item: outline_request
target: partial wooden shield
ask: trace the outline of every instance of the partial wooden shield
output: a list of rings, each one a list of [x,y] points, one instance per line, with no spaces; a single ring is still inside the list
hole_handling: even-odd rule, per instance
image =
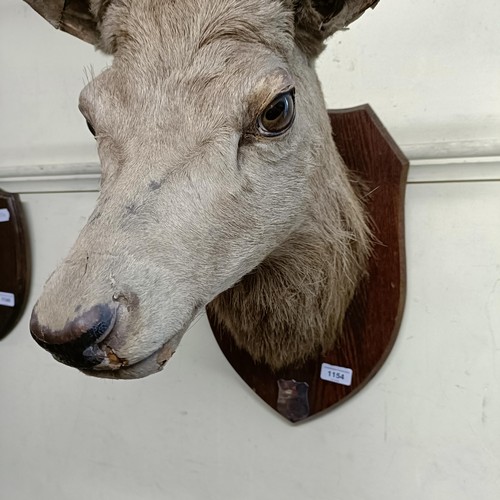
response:
[[[22,206],[18,195],[5,192],[0,189],[0,339],[9,333],[22,315],[29,291],[30,275],[30,257],[28,241]]]
[[[302,421],[328,408],[335,407],[356,393],[372,379],[389,355],[397,336],[403,312],[405,299],[404,202],[408,162],[370,107],[366,105],[356,108],[329,112],[334,140],[346,164],[368,187],[371,194],[366,202],[375,235],[376,242],[369,266],[369,277],[359,287],[347,314],[343,333],[331,351],[302,365],[274,372],[266,365],[254,362],[248,354],[236,346],[230,334],[219,326],[212,312],[208,309],[209,320],[217,342],[232,366],[256,394],[291,422]]]

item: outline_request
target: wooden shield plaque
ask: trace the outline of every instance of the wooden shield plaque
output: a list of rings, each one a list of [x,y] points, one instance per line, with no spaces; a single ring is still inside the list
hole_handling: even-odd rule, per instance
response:
[[[18,195],[5,192],[0,189],[0,339],[4,337],[15,325],[21,316],[28,296],[30,277],[30,259],[29,248],[22,206]]]
[[[248,354],[236,346],[229,333],[220,327],[209,307],[207,312],[216,340],[232,366],[250,387],[268,404],[291,422],[301,421],[326,409],[337,406],[365,386],[377,372],[389,354],[397,336],[403,312],[405,296],[404,211],[404,199],[408,162],[369,106],[365,105],[357,108],[329,112],[334,140],[346,164],[367,186],[370,192],[367,205],[376,241],[368,270],[369,277],[362,282],[348,311],[342,334],[330,351],[302,365],[273,372],[267,365],[254,362]]]

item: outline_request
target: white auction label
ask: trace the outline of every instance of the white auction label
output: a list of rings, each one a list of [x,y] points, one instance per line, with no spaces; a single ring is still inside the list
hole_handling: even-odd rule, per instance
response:
[[[10,219],[10,213],[8,209],[2,208],[4,209],[0,209],[0,222],[8,222]]]
[[[338,366],[332,365],[326,363],[322,363],[321,369],[320,378],[324,380],[347,386],[350,386],[352,382],[352,376],[353,372],[352,369]]]
[[[13,293],[5,292],[0,292],[0,306],[14,307],[15,305],[15,297]]]

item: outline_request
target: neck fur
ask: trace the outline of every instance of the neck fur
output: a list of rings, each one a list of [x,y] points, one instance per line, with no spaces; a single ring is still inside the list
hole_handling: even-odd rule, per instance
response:
[[[276,370],[291,364],[300,364],[317,353],[330,349],[341,331],[344,317],[359,282],[365,273],[371,246],[371,239],[364,211],[353,183],[349,180],[346,168],[331,139],[326,146],[323,164],[315,170],[311,178],[311,192],[303,225],[253,271],[244,277],[232,288],[219,295],[208,307],[213,315],[230,333],[239,347],[247,351],[255,361],[264,362]]]

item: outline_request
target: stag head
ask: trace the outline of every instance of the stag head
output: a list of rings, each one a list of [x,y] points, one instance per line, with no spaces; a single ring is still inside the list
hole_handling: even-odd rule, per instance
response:
[[[328,170],[328,189],[338,208],[332,238],[350,231],[346,239],[366,237],[362,210],[347,179],[345,169],[333,145],[322,95],[313,65],[326,37],[349,23],[375,2],[371,1],[255,0],[97,0],[73,2],[30,0],[30,4],[57,27],[90,42],[114,57],[112,66],[93,79],[81,92],[79,108],[96,140],[102,168],[101,190],[95,209],[66,259],[50,277],[33,311],[31,329],[34,339],[58,360],[94,375],[122,378],[140,377],[158,371],[173,353],[193,318],[211,301],[284,247],[297,234],[309,231],[323,209],[317,207],[320,171]],[[353,270],[344,265],[347,296],[351,295],[366,256],[361,252],[351,258]]]

